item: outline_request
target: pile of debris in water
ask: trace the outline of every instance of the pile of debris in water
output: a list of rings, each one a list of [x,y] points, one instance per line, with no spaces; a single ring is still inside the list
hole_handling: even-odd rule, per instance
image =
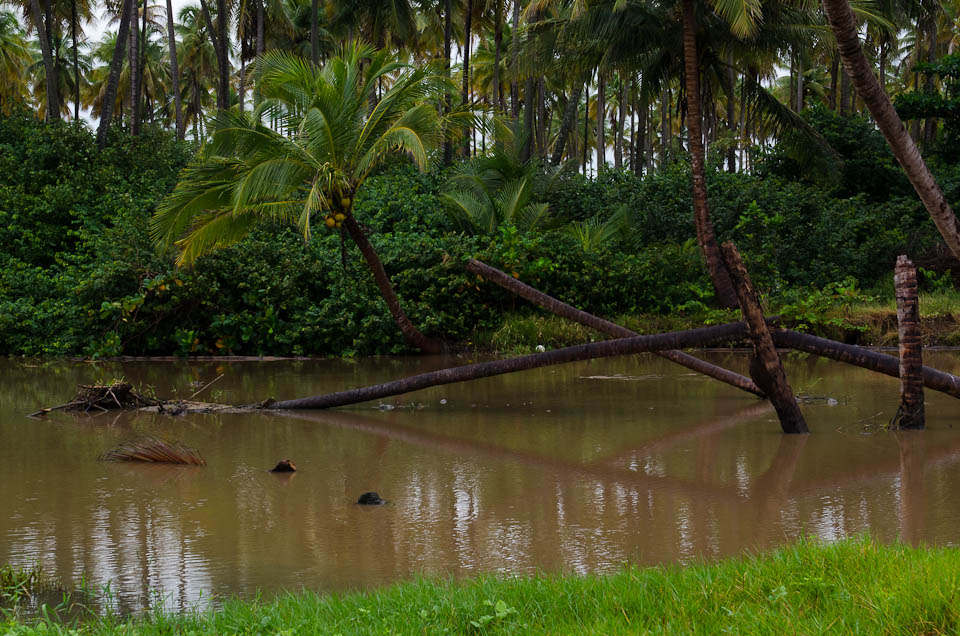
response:
[[[272,400],[249,405],[237,406],[188,400],[162,400],[148,397],[136,392],[131,384],[124,382],[116,382],[111,384],[79,385],[77,393],[69,402],[57,406],[41,409],[30,414],[30,417],[42,416],[57,410],[89,413],[92,409],[101,412],[118,409],[139,409],[145,411],[174,416],[192,413],[223,413],[248,411],[266,407]]]

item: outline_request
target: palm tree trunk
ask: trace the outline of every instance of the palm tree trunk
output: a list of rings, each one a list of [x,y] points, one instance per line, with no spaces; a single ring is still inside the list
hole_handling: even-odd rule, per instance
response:
[[[615,167],[618,172],[623,168],[623,146],[626,109],[627,81],[621,72],[620,77],[620,86],[618,102],[618,125],[614,133],[615,144],[614,147],[614,155]]]
[[[500,69],[502,42],[502,18],[503,0],[495,0],[494,55],[494,66],[492,72],[493,96],[494,108],[501,113],[505,111],[504,97],[501,85],[500,74]]]
[[[589,147],[588,138],[590,116],[589,118],[589,110],[590,96],[589,85],[591,77],[588,75],[585,85],[585,108],[583,134],[582,155],[583,175],[587,177],[587,167]]]
[[[598,67],[597,75],[598,77],[597,100],[596,127],[596,173],[598,176],[605,165],[605,91],[606,88],[604,75]]]
[[[167,16],[168,35],[172,88],[174,94],[175,108],[175,116],[176,136],[178,140],[183,140],[184,136],[184,130],[182,108],[182,101],[180,91],[178,61],[177,57],[172,0],[166,0]]]
[[[310,32],[311,52],[311,60],[314,66],[319,66],[319,60],[319,0],[311,0],[311,28]]]
[[[726,77],[727,85],[726,118],[727,127],[731,135],[731,141],[727,153],[727,168],[728,172],[732,173],[736,172],[736,153],[737,145],[735,140],[737,129],[737,124],[735,120],[736,78],[736,72],[733,63],[733,58],[732,53],[727,56],[728,65]]]
[[[124,0],[121,12],[121,17],[118,34],[112,59],[102,107],[101,116],[97,132],[97,146],[102,149],[106,143],[107,134],[112,121],[114,105],[116,101],[119,79],[123,59],[125,55],[125,47],[129,30],[130,19],[134,0]]]
[[[427,353],[441,353],[447,350],[446,346],[442,342],[425,337],[408,318],[402,308],[390,281],[374,248],[367,238],[365,232],[351,214],[347,214],[343,224],[351,238],[358,247],[374,277],[375,282],[393,317],[408,344],[418,348]]]
[[[74,122],[79,121],[80,87],[80,80],[78,60],[77,22],[76,4],[76,0],[71,0],[71,36],[73,48],[74,84],[74,98],[75,102],[74,109]]]
[[[217,45],[216,49],[218,62],[218,74],[217,107],[219,111],[229,108],[229,74],[230,70],[227,25],[228,10],[225,0],[217,0]]]
[[[461,98],[464,105],[469,102],[469,83],[470,65],[472,14],[473,10],[473,0],[468,0],[466,5],[465,26],[465,34],[464,45],[462,50],[463,54],[462,91]],[[465,136],[464,145],[464,157],[470,157],[470,139],[473,134],[469,133]]]
[[[57,121],[60,117],[60,101],[59,97],[56,66],[53,59],[52,50],[48,30],[49,24],[44,24],[44,12],[41,8],[39,0],[30,0],[30,7],[39,40],[44,68],[46,89],[46,114],[48,121]],[[48,6],[52,0],[47,0]]]
[[[138,49],[139,41],[138,35],[139,27],[139,0],[135,0],[132,10],[129,38],[128,65],[130,81],[129,94],[130,111],[131,115],[130,122],[130,133],[135,136],[139,134],[140,126],[138,102],[138,93],[139,53]]]
[[[568,99],[561,124],[554,147],[550,163],[555,166],[559,164],[562,159],[567,139],[573,127],[579,107],[580,96],[583,88],[583,82],[577,82],[570,97]]]
[[[536,79],[536,106],[537,156],[542,159],[546,158],[548,139],[546,108],[545,100],[546,96],[545,79],[541,76]]]
[[[515,120],[519,118],[519,110],[520,106],[519,97],[519,86],[518,82],[519,72],[519,36],[520,6],[521,0],[514,0],[512,21],[511,62],[512,75],[511,88],[511,109],[512,115]]]
[[[957,219],[940,188],[921,156],[914,141],[908,134],[890,101],[879,85],[860,47],[854,16],[846,0],[823,0],[824,9],[835,35],[843,62],[856,87],[890,146],[895,156],[907,175],[954,257],[960,258],[960,230]]]
[[[451,75],[452,22],[452,0],[445,0],[444,33],[444,56],[446,73],[446,77],[449,79]],[[443,160],[444,166],[451,166],[453,157],[452,146],[449,139],[445,139],[443,150]],[[449,90],[447,90],[445,97],[445,113],[449,114],[452,108],[452,102]]]
[[[748,331],[743,323],[727,324],[669,333],[625,338],[575,346],[503,360],[465,365],[411,376],[397,381],[324,395],[298,399],[265,403],[261,408],[287,410],[332,408],[401,394],[430,387],[466,381],[577,361],[682,348],[707,346],[744,337]]]
[[[521,155],[521,161],[525,162],[532,158],[535,138],[534,122],[535,84],[535,79],[531,76],[525,80],[523,99],[523,106],[524,116],[523,120],[524,130],[524,143]]]
[[[616,338],[627,338],[639,335],[631,330],[571,306],[528,285],[502,271],[471,258],[466,263],[467,270],[556,315],[581,324]],[[748,378],[676,350],[656,352],[658,355],[686,367],[734,386],[762,398],[766,396],[754,382]]]
[[[937,26],[935,17],[931,17],[928,27],[928,40],[927,63],[932,64],[936,63],[937,41]],[[929,150],[931,148],[936,136],[936,119],[932,117],[925,118],[924,127],[923,142],[925,150]],[[925,94],[933,94],[935,90],[935,78],[933,72],[928,72],[926,77],[925,90]]]
[[[737,307],[737,296],[729,273],[726,268],[717,242],[709,212],[705,180],[704,151],[701,132],[701,109],[699,79],[699,63],[697,55],[693,0],[682,0],[683,40],[687,104],[688,142],[691,166],[693,207],[697,238],[714,287],[718,302],[725,307]]]

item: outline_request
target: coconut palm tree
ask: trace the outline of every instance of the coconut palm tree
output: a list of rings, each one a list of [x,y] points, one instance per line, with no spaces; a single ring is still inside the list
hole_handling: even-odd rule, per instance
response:
[[[0,11],[0,113],[9,113],[12,105],[17,102],[24,102],[24,98],[30,94],[27,85],[27,69],[32,63],[31,53],[23,30],[16,16],[11,11]]]
[[[429,67],[414,69],[395,61],[387,51],[377,51],[367,44],[348,43],[320,68],[288,52],[269,51],[257,61],[260,92],[265,101],[251,114],[234,111],[218,111],[211,124],[212,136],[194,164],[186,168],[173,192],[160,204],[152,221],[153,238],[161,244],[177,243],[180,264],[189,264],[200,255],[240,240],[257,224],[267,220],[294,223],[308,240],[318,219],[329,228],[342,227],[361,252],[388,307],[408,343],[430,353],[442,350],[442,344],[424,337],[405,314],[381,262],[359,220],[354,216],[353,199],[372,170],[392,155],[407,154],[423,169],[428,165],[430,152],[443,140],[444,124],[430,100],[439,98],[447,83]],[[263,110],[281,120],[288,137],[260,123]],[[381,78],[391,79],[376,106],[369,110],[370,99]]]
[[[845,68],[859,94],[864,101],[898,161],[904,170],[951,252],[960,260],[960,225],[941,188],[937,183],[895,110],[888,95],[883,90],[864,54],[858,38],[859,28],[847,0],[823,0],[823,7],[838,44],[838,49]]]

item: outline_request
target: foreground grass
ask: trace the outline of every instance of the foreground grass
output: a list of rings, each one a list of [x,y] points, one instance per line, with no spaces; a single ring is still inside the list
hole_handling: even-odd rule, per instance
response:
[[[267,601],[229,601],[220,610],[177,616],[160,611],[131,619],[107,618],[73,627],[83,634],[567,634],[850,634],[960,634],[960,551],[952,549],[915,549],[901,545],[885,546],[866,538],[828,545],[805,541],[764,555],[691,566],[642,569],[631,567],[609,576],[508,578],[485,575],[463,582],[420,580],[376,591],[338,596],[302,592]],[[51,622],[28,624],[6,623],[8,634],[70,633],[69,629]]]

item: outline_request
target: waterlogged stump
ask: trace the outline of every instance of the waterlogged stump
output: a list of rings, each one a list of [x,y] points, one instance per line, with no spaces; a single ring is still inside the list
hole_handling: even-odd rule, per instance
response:
[[[897,411],[890,423],[892,429],[923,429],[925,424],[924,413],[924,387],[918,293],[916,270],[913,264],[904,254],[897,258],[894,278],[897,307],[899,345],[899,373],[901,382],[900,401]]]
[[[362,505],[382,505],[386,503],[386,501],[380,497],[378,493],[372,491],[363,493],[357,500],[357,504]]]
[[[727,267],[734,282],[742,314],[748,326],[754,354],[750,364],[750,372],[756,385],[767,394],[777,413],[783,432],[792,434],[809,432],[808,428],[787,380],[781,361],[766,323],[758,297],[737,249],[732,242],[728,241],[721,246]]]

